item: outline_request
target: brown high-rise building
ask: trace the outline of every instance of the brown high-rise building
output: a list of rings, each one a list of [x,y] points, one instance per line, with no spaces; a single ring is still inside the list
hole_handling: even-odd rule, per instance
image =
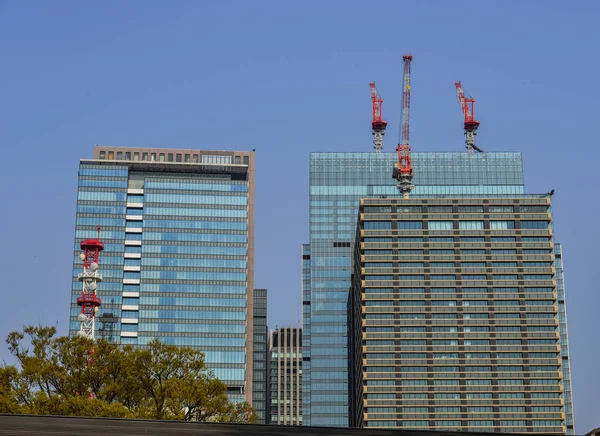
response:
[[[561,250],[554,240],[550,197],[541,194],[487,197],[451,196],[447,198],[365,198],[360,200],[357,236],[354,246],[353,274],[350,298],[350,383],[352,392],[350,414],[354,426],[550,434],[569,434],[565,412],[570,406],[570,391],[565,389],[565,375],[569,375],[568,360],[563,353],[567,345]]]

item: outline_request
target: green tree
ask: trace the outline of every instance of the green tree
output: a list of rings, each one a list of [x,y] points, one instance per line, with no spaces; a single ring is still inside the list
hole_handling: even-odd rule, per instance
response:
[[[206,366],[203,354],[191,348],[167,345],[157,340],[151,341],[145,349],[122,346],[103,340],[94,342],[82,337],[56,337],[55,327],[29,326],[9,334],[6,341],[10,352],[18,360],[18,366],[0,366],[0,412],[81,416],[96,416],[254,423],[258,416],[248,403],[231,404],[226,396],[227,386],[215,377]]]

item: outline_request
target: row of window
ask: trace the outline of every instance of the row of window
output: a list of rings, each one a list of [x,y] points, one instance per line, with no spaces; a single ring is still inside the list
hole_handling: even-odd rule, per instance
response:
[[[424,268],[424,262],[372,262],[370,261],[363,264],[365,268]],[[429,262],[429,268],[486,268],[486,262],[473,262],[463,261],[458,264],[455,262]],[[537,261],[533,262],[523,261],[523,267],[527,268],[531,267],[548,268],[553,266],[553,262],[543,262]],[[519,263],[512,261],[514,262],[491,262],[492,268],[517,268]],[[351,258],[344,258],[349,260]]]
[[[491,278],[484,274],[477,275],[469,274],[462,274],[460,280],[539,280],[552,280],[553,275],[549,274],[524,274],[521,279],[516,274],[512,275],[508,274],[493,274]],[[365,275],[363,280],[372,281],[425,281],[425,275],[397,275],[395,279],[393,275]],[[457,280],[455,275],[446,275],[430,274],[428,280],[446,280],[450,281]]]
[[[451,213],[455,212],[464,213],[484,213],[484,207],[481,205],[472,205],[456,206],[456,210],[453,206],[426,206],[424,212],[422,206],[402,206],[398,205],[395,211],[397,213]],[[537,213],[546,213],[548,210],[547,206],[539,205],[521,205],[520,212]],[[392,213],[392,206],[364,206],[362,210],[365,213]],[[494,213],[512,213],[515,211],[513,205],[488,205],[488,211]]]
[[[435,394],[437,399],[453,399],[457,400],[462,399],[490,399],[494,398],[505,399],[525,399],[525,394],[521,392],[500,392],[495,395],[491,393],[468,393],[464,394],[454,393]],[[403,394],[389,393],[369,393],[365,395],[367,400],[379,400],[384,399],[388,400],[403,399],[416,399],[429,400],[429,394],[425,393],[407,393]],[[562,398],[561,393],[547,392],[533,392],[529,395],[531,399],[557,399]]]
[[[389,249],[364,249],[362,254],[369,255],[389,255],[394,254],[394,251]],[[522,254],[552,254],[552,249],[526,249],[524,247],[521,251]],[[397,255],[420,254],[424,254],[424,249],[397,249]],[[484,255],[486,254],[486,249],[482,248],[480,249],[460,249],[460,254],[465,254],[469,255],[473,254]],[[443,254],[455,254],[455,249],[429,249],[428,251],[430,255]],[[489,254],[517,254],[517,249],[491,249]]]
[[[454,221],[427,221],[427,230],[454,230]],[[373,230],[392,229],[392,221],[365,221],[363,226],[365,230]],[[406,230],[425,229],[423,221],[396,221],[396,228],[400,230]],[[549,224],[548,221],[538,221],[520,220],[520,229],[547,229]],[[484,230],[484,221],[458,221],[458,229],[463,230]],[[492,230],[504,230],[515,229],[515,221],[489,221],[489,228]]]
[[[236,196],[232,195],[228,196],[210,195],[173,194],[160,194],[146,193],[142,201],[149,205],[153,203],[172,203],[183,204],[206,205],[247,205],[247,195],[242,195]]]
[[[530,293],[550,293],[554,292],[554,288],[548,287],[527,287],[523,288],[513,287],[507,287],[479,288],[481,287],[471,288],[465,287],[457,292],[467,293],[485,293],[489,292],[500,293],[517,293],[521,292]],[[365,293],[370,294],[375,294],[379,293],[386,294],[397,292],[403,294],[424,294],[426,290],[425,288],[394,288],[388,287],[384,288],[378,287],[370,287],[364,289]],[[433,294],[445,294],[456,293],[458,288],[432,288],[427,289]]]
[[[210,191],[233,192],[248,192],[248,187],[247,183],[227,180],[220,182],[216,180],[212,180],[211,182],[203,182],[196,179],[169,179],[147,178],[145,182],[144,188],[150,190],[154,189],[159,190],[188,191]]]
[[[433,412],[436,413],[461,413],[461,411],[469,413],[494,413],[494,406],[442,406],[433,408],[425,407],[367,407],[365,411],[368,413],[403,413],[407,414],[414,413],[422,413],[424,414]],[[529,406],[532,413],[561,413],[562,408],[558,406]],[[496,411],[503,413],[526,413],[526,407],[522,406],[499,406]]]
[[[458,319],[458,313],[432,313],[428,314],[424,313],[401,313],[397,314],[391,313],[365,313],[365,319],[395,319],[396,314],[401,319],[454,319]],[[463,313],[462,315],[463,319],[487,319],[493,317],[496,319],[516,319],[521,318],[521,313],[504,313],[506,312],[492,313],[483,312],[481,313]],[[526,313],[524,318],[531,319],[554,319],[555,315],[552,313]],[[537,330],[541,332],[545,330]]]

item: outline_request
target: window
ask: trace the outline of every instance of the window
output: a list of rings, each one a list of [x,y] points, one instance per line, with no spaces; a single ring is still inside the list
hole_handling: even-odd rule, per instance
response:
[[[491,239],[492,242],[512,242],[516,241],[516,238],[514,237],[496,236],[492,236]]]
[[[465,353],[465,358],[468,359],[488,359],[492,356],[491,355],[490,353]],[[490,385],[493,383],[486,383],[490,380],[468,380],[472,382],[473,383],[466,383],[469,385]],[[483,382],[487,382],[485,383],[478,383],[479,381]]]
[[[114,151],[109,151],[108,154],[108,160],[114,160]]]
[[[488,305],[488,301],[486,300],[463,300],[462,305],[466,307],[471,306],[486,306]]]
[[[193,162],[195,163],[199,163],[199,156],[198,154],[194,154],[193,157]]]
[[[495,316],[495,318],[520,318],[520,314],[518,313],[496,313]]]
[[[134,152],[134,161],[139,161],[139,152]]]
[[[453,210],[452,206],[428,206],[428,212],[431,213],[451,213],[454,211]]]
[[[489,208],[489,212],[492,213],[509,213],[514,212],[514,207],[511,205],[490,205]]]
[[[490,221],[490,229],[493,230],[503,230],[514,229],[515,227],[515,222],[513,221]]]
[[[131,152],[125,152],[125,160],[126,160],[130,161],[131,159]]]
[[[454,262],[432,262],[428,265],[432,268],[454,268]]]
[[[485,254],[485,249],[461,249],[460,252],[462,254]]]
[[[456,301],[446,300],[434,300],[430,302],[432,306],[446,306],[451,307],[456,306]]]
[[[522,252],[524,255],[527,254],[550,254],[551,252],[551,250],[547,249],[523,249]]]
[[[521,339],[497,339],[496,342],[497,345],[521,345]]]
[[[190,154],[185,154],[184,159],[186,163],[190,163],[191,159],[191,158]]]
[[[481,230],[485,227],[483,221],[460,221],[459,224],[459,229],[464,230]]]
[[[430,255],[451,254],[454,254],[454,250],[452,249],[430,249],[429,252]]]
[[[151,153],[151,159],[149,159],[153,162],[156,161],[156,153]]]
[[[461,267],[466,268],[484,268],[486,267],[486,263],[484,262],[461,262]]]
[[[420,281],[424,280],[424,276],[422,275],[399,275],[398,278],[399,281]]]
[[[458,359],[459,357],[458,353],[433,353],[433,358],[436,359]],[[436,384],[459,384],[457,380],[452,380],[452,382],[456,382],[457,383],[433,383]],[[436,380],[436,382],[440,381]],[[447,381],[449,380],[445,380],[443,381]]]
[[[486,326],[465,326],[463,329],[464,332],[488,332],[490,331],[490,327]]]
[[[548,222],[546,221],[521,221],[521,229],[547,229],[548,227]]]
[[[519,300],[495,300],[494,302],[494,306],[518,306],[519,304]]]
[[[433,274],[431,275],[430,276],[430,280],[455,280],[457,276],[453,275],[443,275]]]
[[[148,153],[146,152],[144,153],[142,153],[142,161],[147,161],[148,159]]]
[[[491,252],[491,254],[516,254],[516,250],[514,249],[492,249]]]
[[[364,228],[365,230],[386,229],[391,229],[392,225],[391,221],[365,221],[364,224]]]
[[[464,313],[463,315],[463,319],[485,319],[489,318],[489,314],[487,313]]]
[[[455,313],[435,313],[431,314],[431,316],[432,319],[455,319],[457,318],[457,314]]]
[[[443,293],[455,293],[457,289],[453,288],[431,288],[430,291],[432,294]]]
[[[495,331],[498,332],[519,332],[521,331],[521,327],[519,326],[496,326]],[[507,354],[505,353],[499,353],[498,357],[501,357],[500,354]],[[515,354],[517,353],[512,353]]]
[[[364,206],[364,212],[367,213],[392,213],[392,209],[391,206]]]
[[[539,205],[540,206],[534,205],[521,205],[520,210],[523,214],[523,212],[528,213],[547,213],[547,206]]]
[[[487,280],[487,276],[485,274],[481,275],[477,275],[463,274],[462,276],[462,280]]]
[[[178,153],[176,155],[176,162],[182,162],[182,154]]]
[[[400,230],[411,230],[422,229],[422,222],[420,221],[398,221],[397,224],[397,228]]]
[[[402,380],[402,382],[401,384],[405,386],[427,386],[427,380],[423,379],[418,379],[412,380],[414,379],[409,379],[407,380]]]
[[[472,413],[492,413],[493,411],[493,407],[487,406],[472,406],[474,407],[469,407],[467,408],[467,412]]]
[[[431,230],[452,230],[453,228],[453,222],[451,221],[429,221],[428,225],[428,229]]]
[[[429,237],[429,242],[452,242],[454,241],[453,237]]]
[[[458,212],[465,213],[483,213],[483,206],[458,206]]]
[[[249,165],[249,156],[243,156],[243,164],[245,165]]]
[[[492,267],[497,268],[516,268],[517,266],[517,262],[492,262]]]
[[[426,327],[400,327],[400,332],[426,332]],[[388,327],[392,330],[389,331],[393,332],[394,330],[394,328],[392,327]],[[375,328],[385,328],[383,327],[372,327]],[[367,332],[369,328],[370,327],[367,327]]]
[[[470,380],[466,380],[466,385],[492,385],[492,381],[488,379],[474,379]],[[469,354],[486,354],[484,353],[466,353]]]
[[[239,156],[235,156],[235,164],[241,164],[241,157]]]
[[[547,275],[541,274],[525,274],[524,277],[525,280],[552,280],[552,275],[548,274]]]
[[[499,379],[498,382],[499,385],[522,385],[524,384],[524,380],[522,379]]]
[[[105,159],[105,151],[100,151],[99,155],[99,159]]]
[[[160,162],[164,162],[165,160],[165,155],[164,153],[160,153],[159,156],[159,160]]]
[[[173,162],[174,160],[174,155],[173,153],[169,153],[168,152],[167,157],[168,162]]]
[[[503,287],[499,288],[493,288],[493,291],[496,293],[517,293],[519,292],[519,288],[509,287]]]

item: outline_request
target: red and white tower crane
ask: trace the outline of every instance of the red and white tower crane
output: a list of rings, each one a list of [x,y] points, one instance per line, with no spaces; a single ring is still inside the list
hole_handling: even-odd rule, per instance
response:
[[[373,116],[372,123],[373,145],[377,154],[380,154],[383,149],[383,137],[385,133],[387,122],[382,117],[382,106],[383,100],[377,91],[375,82],[370,82],[370,88]]]
[[[81,297],[77,298],[77,305],[81,307],[81,312],[78,317],[81,324],[78,335],[89,338],[93,340],[95,333],[95,318],[101,304],[101,300],[97,295],[97,283],[102,281],[102,276],[98,273],[99,263],[99,254],[104,248],[104,243],[100,241],[100,226],[97,227],[98,239],[88,239],[81,241],[80,246],[83,251],[79,256],[83,263],[83,272],[77,276],[82,283],[82,292]]]
[[[460,81],[455,83],[457,94],[457,100],[461,106],[464,116],[464,128],[466,140],[466,147],[468,152],[471,153],[475,151],[484,152],[475,145],[475,138],[480,122],[474,119],[474,107],[475,99],[471,97],[466,97]]]
[[[397,188],[404,198],[408,198],[410,193],[414,187],[412,183],[413,173],[411,158],[410,154],[409,137],[410,107],[411,75],[411,67],[412,55],[403,55],[404,66],[403,83],[402,106],[401,124],[400,131],[400,139],[397,148],[398,162],[394,164],[393,177],[398,181]]]

